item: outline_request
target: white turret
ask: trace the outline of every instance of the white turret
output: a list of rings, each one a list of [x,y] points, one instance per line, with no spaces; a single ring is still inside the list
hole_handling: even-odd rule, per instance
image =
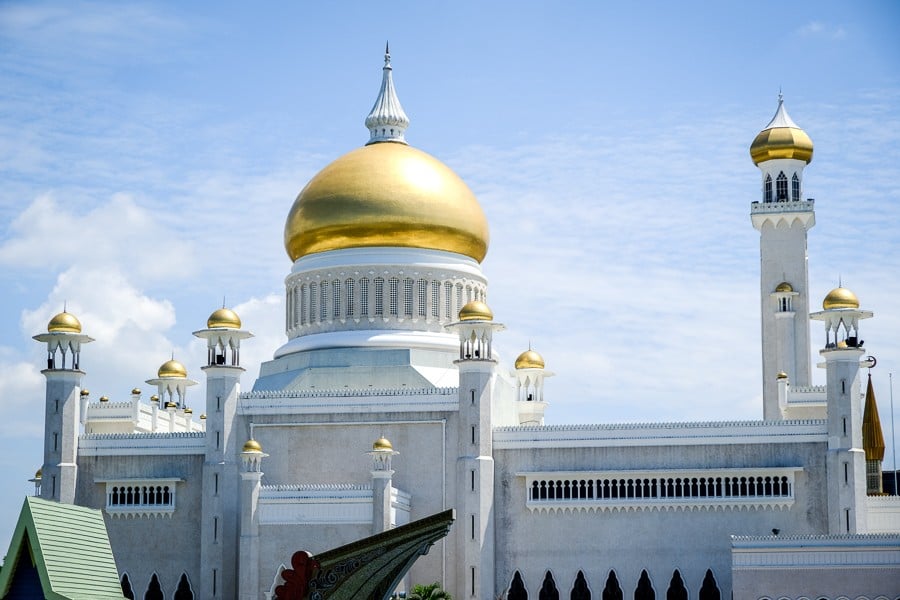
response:
[[[751,204],[751,219],[754,227],[760,231],[762,362],[764,418],[768,420],[785,418],[779,403],[778,373],[785,373],[793,386],[809,386],[811,377],[809,327],[808,321],[809,309],[807,251],[807,231],[815,225],[814,200],[802,200],[803,169],[812,159],[813,145],[806,133],[796,125],[787,113],[780,93],[778,107],[772,120],[756,137],[750,148],[751,157],[761,172],[763,184],[762,199]]]
[[[404,135],[410,122],[401,105],[396,93],[393,83],[389,47],[386,43],[382,84],[377,98],[370,112],[365,121],[366,126],[370,132],[369,144],[388,141],[406,143]]]
[[[527,351],[520,353],[515,362],[515,376],[518,384],[517,401],[520,425],[543,425],[543,419],[547,404],[544,400],[544,379],[553,376],[552,372],[546,369],[543,357],[538,353],[529,347]]]

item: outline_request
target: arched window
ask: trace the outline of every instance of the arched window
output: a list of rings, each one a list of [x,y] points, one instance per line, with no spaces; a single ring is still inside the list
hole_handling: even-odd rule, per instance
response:
[[[393,277],[389,279],[389,304],[390,316],[399,316],[399,309],[398,305],[399,301],[399,279]]]
[[[413,291],[414,283],[411,278],[404,279],[403,302],[404,309],[403,312],[404,316],[408,317],[412,317],[413,313]]]
[[[678,568],[673,573],[666,596],[666,600],[688,600],[688,594]]]
[[[417,311],[418,316],[424,317],[427,316],[427,292],[428,282],[420,278],[417,283],[418,306]]]
[[[708,569],[702,583],[698,596],[699,600],[721,600],[721,595],[712,572],[710,569]]]
[[[162,591],[160,583],[156,574],[154,573],[151,578],[148,588],[144,596],[144,600],[164,600],[164,595]]]
[[[319,314],[320,322],[325,322],[327,318],[327,295],[329,286],[327,281],[322,281],[320,284],[320,312]]]
[[[445,310],[446,318],[451,320],[455,320],[454,317],[452,305],[452,300],[453,284],[448,281],[445,285]]]
[[[300,321],[301,325],[306,324],[308,321],[307,314],[308,316],[308,294],[309,292],[307,284],[303,284],[301,287],[300,306]]]
[[[772,187],[772,181],[771,176],[767,174],[764,185],[764,202],[772,202],[773,198]]]
[[[316,283],[312,282],[309,287],[310,291],[309,312],[308,322],[312,324],[316,322],[317,312],[317,307],[318,287]]]
[[[783,172],[780,172],[776,180],[776,197],[777,201],[788,201],[787,178]]]
[[[584,576],[583,571],[578,571],[570,596],[570,600],[591,600],[591,593]]]
[[[432,281],[432,317],[440,317],[440,296],[441,282],[434,280],[436,281]]]
[[[369,282],[368,278],[363,278],[359,280],[360,288],[360,316],[364,318],[369,317]]]
[[[634,594],[634,600],[655,600],[655,592],[650,581],[649,576],[646,570],[642,570],[637,587]]]
[[[122,575],[121,581],[121,585],[122,591],[123,596],[129,600],[135,600],[135,595],[129,578],[127,573]]]
[[[559,593],[556,586],[551,572],[547,571],[545,575],[539,595],[539,600],[559,600]]]
[[[180,579],[172,600],[194,600],[194,595],[187,577],[185,573],[183,573]]]
[[[623,600],[623,593],[620,586],[614,571],[610,570],[605,586],[602,593],[602,600]]]
[[[353,279],[347,279],[345,282],[345,294],[346,308],[345,315],[348,317],[353,317],[354,315],[355,291]]]
[[[333,296],[333,305],[332,314],[333,318],[337,319],[342,316],[341,309],[341,284],[339,280],[334,280],[331,287]]]
[[[794,201],[800,201],[800,180],[796,172],[792,177],[792,190],[791,199]]]
[[[507,600],[528,600],[528,595],[519,571],[515,571],[514,575],[507,594]]]
[[[375,294],[375,309],[374,316],[384,316],[384,310],[383,302],[384,296],[384,278],[378,277],[374,280],[375,286],[374,292]]]

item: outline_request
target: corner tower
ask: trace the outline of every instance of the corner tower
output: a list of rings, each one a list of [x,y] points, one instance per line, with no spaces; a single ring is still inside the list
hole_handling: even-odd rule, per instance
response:
[[[760,265],[763,398],[764,420],[783,419],[778,399],[778,373],[785,373],[794,386],[809,386],[811,377],[810,359],[807,231],[815,225],[814,200],[802,200],[803,169],[812,161],[813,145],[807,134],[794,123],[785,109],[780,93],[777,110],[770,122],[755,138],[750,149],[751,158],[761,171],[762,197],[751,204],[751,218],[753,225],[760,233]]]

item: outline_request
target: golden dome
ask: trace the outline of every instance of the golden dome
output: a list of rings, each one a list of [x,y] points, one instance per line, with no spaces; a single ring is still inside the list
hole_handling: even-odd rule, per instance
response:
[[[108,396],[104,396],[106,395],[99,397],[99,402],[108,402],[109,400]]]
[[[200,417],[201,420],[205,420],[207,419],[207,415],[204,413],[205,414],[201,414]]]
[[[218,328],[223,328],[240,329],[242,324],[240,318],[233,310],[223,307],[213,312],[209,317],[207,321],[207,326],[209,329]]]
[[[42,477],[42,468],[39,468],[36,472],[34,476],[35,479],[41,479]]]
[[[791,284],[785,281],[781,283],[775,288],[775,292],[781,292],[779,293],[790,292],[794,292],[793,288]]]
[[[795,159],[810,163],[813,155],[813,143],[805,131],[798,127],[788,115],[783,105],[781,98],[779,98],[779,104],[775,115],[766,128],[759,133],[751,144],[750,150],[751,158],[756,165],[769,160],[778,159]]]
[[[139,395],[141,394],[141,390],[138,388],[133,388],[131,393],[134,395]]]
[[[787,373],[783,371],[780,371],[777,375],[777,379],[787,379],[788,377]]]
[[[460,310],[458,316],[460,321],[493,321],[493,312],[486,303],[475,300],[467,303]]]
[[[159,398],[158,395],[152,395],[150,399],[151,402],[159,402]]]
[[[53,333],[57,332],[64,333],[81,333],[82,329],[81,323],[75,316],[70,313],[63,311],[52,318],[49,322],[47,328],[49,332]]]
[[[852,291],[842,287],[838,287],[830,291],[825,298],[822,305],[824,310],[839,309],[859,309],[859,300]]]
[[[190,408],[185,408],[184,411],[185,414],[193,414],[193,410]]]
[[[173,402],[169,401],[165,403],[165,407],[166,409],[173,408],[177,408],[177,404]]]
[[[285,223],[284,240],[286,250],[292,260],[314,253],[357,247],[408,247],[440,250],[462,254],[480,262],[486,254],[489,241],[487,220],[475,197],[466,185],[452,170],[430,155],[403,143],[383,142],[368,145],[350,152],[334,161],[312,178],[295,200]]]
[[[187,371],[183,364],[176,360],[172,359],[162,364],[159,368],[158,373],[158,378],[187,378]]]
[[[244,443],[243,447],[242,452],[255,452],[262,453],[263,450],[261,445],[254,439],[250,439]]]
[[[375,441],[373,445],[373,451],[392,451],[393,449],[392,443],[386,438],[382,436]]]
[[[82,389],[80,393],[81,396],[87,396],[90,394],[89,390],[86,389]]]
[[[545,363],[543,357],[536,351],[529,349],[519,355],[515,361],[515,369],[545,369]]]

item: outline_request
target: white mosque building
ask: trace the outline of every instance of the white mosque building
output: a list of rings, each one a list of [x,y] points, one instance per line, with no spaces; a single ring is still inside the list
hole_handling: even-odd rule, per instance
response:
[[[864,394],[861,368],[871,365],[860,336],[872,315],[847,288],[818,293],[808,287],[806,234],[815,223],[814,201],[802,199],[804,170],[813,157],[813,142],[789,117],[781,99],[774,117],[753,142],[749,153],[762,175],[761,197],[750,205],[751,222],[760,233],[764,421],[546,426],[543,418],[553,399],[544,396],[544,380],[552,375],[540,354],[528,348],[510,365],[498,362],[492,343],[503,327],[488,306],[488,281],[480,265],[488,249],[488,223],[472,191],[446,165],[404,141],[408,121],[393,86],[390,56],[386,54],[381,89],[367,119],[370,141],[327,165],[302,189],[286,216],[285,247],[292,263],[286,278],[285,342],[264,365],[249,391],[242,391],[241,343],[253,337],[233,311],[221,307],[195,335],[208,341],[206,388],[205,408],[195,415],[184,400],[194,382],[179,361],[169,359],[148,382],[154,395],[95,399],[82,387],[92,340],[74,315],[61,312],[35,340],[47,344],[45,448],[37,485],[43,498],[103,509],[125,596],[132,598],[269,599],[293,553],[304,548],[314,554],[453,507],[457,515],[452,531],[413,566],[406,584],[440,581],[456,600],[589,598],[890,599],[900,598],[900,498],[882,494],[880,469],[885,447],[871,388]],[[823,321],[826,335],[815,334],[827,385],[812,386],[810,320]],[[822,310],[810,313],[810,302],[823,297]]]

